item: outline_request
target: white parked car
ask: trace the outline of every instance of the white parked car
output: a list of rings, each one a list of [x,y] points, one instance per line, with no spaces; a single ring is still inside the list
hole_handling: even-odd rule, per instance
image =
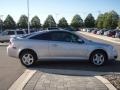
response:
[[[14,38],[10,40],[10,44],[9,45],[7,48],[7,54],[11,57],[19,58],[20,59],[22,64],[28,67],[33,65],[36,61],[41,60],[66,60],[64,59],[71,60],[88,60],[95,65],[99,66],[102,65],[109,60],[114,60],[116,59],[118,55],[117,52],[113,46],[106,44],[94,42],[86,39],[72,32],[64,30],[49,30],[51,31],[46,30],[48,31],[43,31],[35,33],[22,37]]]
[[[3,31],[0,35],[0,42],[3,42],[1,43],[5,42],[9,42],[10,38],[16,37],[19,36],[27,34],[24,32],[26,31],[20,30],[5,30],[7,31]]]
[[[120,38],[120,31],[117,31],[115,35],[115,38]]]

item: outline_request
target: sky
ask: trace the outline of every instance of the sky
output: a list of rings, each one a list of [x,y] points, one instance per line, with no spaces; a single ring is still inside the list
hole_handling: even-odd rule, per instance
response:
[[[42,25],[48,15],[50,14],[53,15],[54,18],[56,22],[58,22],[60,18],[65,17],[67,19],[68,23],[70,23],[72,19],[75,14],[79,14],[83,20],[84,20],[86,16],[90,13],[92,13],[95,18],[97,18],[98,14],[106,12],[113,10],[115,10],[120,16],[120,0],[29,0],[30,4],[30,20],[33,16],[37,15],[40,18]],[[12,16],[16,22],[18,21],[20,16],[23,14],[27,15],[27,0],[0,0],[0,16],[3,15],[1,18],[4,20],[9,13]]]

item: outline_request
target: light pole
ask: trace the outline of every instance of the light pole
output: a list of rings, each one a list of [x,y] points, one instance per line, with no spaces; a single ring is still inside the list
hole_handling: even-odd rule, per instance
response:
[[[54,14],[56,15],[56,28],[57,26],[57,18],[59,14],[58,13]]]
[[[27,0],[27,5],[28,17],[28,34],[30,34],[30,28],[29,17],[29,0]]]
[[[2,19],[3,15],[0,15],[0,28],[2,33],[2,26],[3,24]]]

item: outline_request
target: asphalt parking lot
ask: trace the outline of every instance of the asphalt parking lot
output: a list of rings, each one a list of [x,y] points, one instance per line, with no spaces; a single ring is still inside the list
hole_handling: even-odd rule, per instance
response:
[[[48,69],[56,69],[73,70],[93,71],[102,72],[120,72],[120,45],[112,43],[102,40],[94,38],[88,36],[82,35],[83,36],[91,40],[97,41],[100,42],[108,43],[112,45],[117,49],[118,53],[118,57],[116,61],[108,62],[105,66],[99,67],[94,66],[89,63],[90,62],[84,61],[56,61],[52,62],[50,61],[46,61],[38,62],[34,68],[35,69],[41,68]],[[0,90],[7,90],[18,77],[24,72],[25,68],[26,67],[23,67],[20,63],[18,59],[11,58],[7,56],[6,51],[6,46],[2,45],[4,46],[0,46]]]
[[[19,62],[19,61],[13,58],[8,57],[6,53],[6,46],[0,46],[0,90],[8,90],[8,88],[12,85],[14,81],[18,79],[24,71],[25,69]]]

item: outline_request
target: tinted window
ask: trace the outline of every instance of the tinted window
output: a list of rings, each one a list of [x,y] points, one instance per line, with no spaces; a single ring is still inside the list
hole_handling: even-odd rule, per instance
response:
[[[57,41],[70,42],[77,42],[78,38],[76,35],[66,32],[53,32],[51,35],[51,40],[53,41]]]
[[[13,31],[8,31],[8,35],[15,35],[15,32]]]
[[[24,34],[24,32],[22,31],[17,31],[17,34]]]
[[[54,31],[56,32],[50,32],[42,34],[37,35],[30,38],[31,39],[44,40],[57,41],[70,42],[77,42],[78,38],[76,35],[70,33],[64,32],[59,31],[61,32],[57,31]]]
[[[30,39],[41,40],[50,40],[50,33],[44,33],[42,34],[36,35],[30,38]]]

